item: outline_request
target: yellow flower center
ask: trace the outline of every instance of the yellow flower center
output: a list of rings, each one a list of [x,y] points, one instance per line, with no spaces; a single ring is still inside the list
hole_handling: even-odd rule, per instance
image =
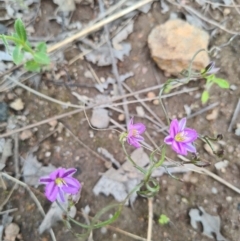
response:
[[[55,184],[59,186],[64,185],[67,183],[61,178],[57,178],[55,181]]]
[[[135,138],[138,134],[138,131],[134,129],[132,130],[132,134]]]
[[[179,142],[183,142],[185,140],[184,135],[184,134],[180,132],[181,133],[178,133],[175,137],[175,141]]]

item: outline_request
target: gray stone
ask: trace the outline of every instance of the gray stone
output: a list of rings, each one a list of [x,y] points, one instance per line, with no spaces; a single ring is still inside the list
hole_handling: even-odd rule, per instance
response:
[[[93,126],[100,129],[107,128],[109,124],[110,119],[108,115],[108,111],[106,109],[98,108],[97,109],[93,109],[93,111],[92,116],[90,121]]]

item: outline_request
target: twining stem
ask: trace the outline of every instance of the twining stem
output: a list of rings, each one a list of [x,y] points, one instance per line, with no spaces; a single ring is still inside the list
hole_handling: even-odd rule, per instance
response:
[[[125,154],[128,159],[132,164],[132,165],[145,175],[146,174],[146,170],[136,164],[134,160],[129,156],[126,150],[124,143],[124,141],[121,141],[123,150]]]

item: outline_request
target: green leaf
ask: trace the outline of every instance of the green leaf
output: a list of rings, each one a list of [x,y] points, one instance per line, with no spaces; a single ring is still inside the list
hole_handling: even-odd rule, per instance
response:
[[[201,101],[203,105],[204,104],[208,101],[209,97],[209,93],[206,89],[205,92],[204,90],[201,97]]]
[[[47,46],[45,42],[41,42],[36,46],[36,50],[39,52],[41,52],[46,53],[47,51]]]
[[[23,51],[22,50],[22,46],[17,45],[15,48],[14,47],[12,58],[13,56],[13,62],[18,65],[19,64],[22,62],[24,55]]]
[[[161,213],[159,220],[158,219],[159,224],[163,225],[168,224],[170,220],[166,215],[162,214]]]
[[[26,32],[25,27],[21,19],[17,19],[15,22],[14,27],[15,31],[20,39],[25,43],[27,40],[27,36]]]
[[[224,79],[219,78],[216,78],[212,79],[213,82],[217,84],[220,88],[227,89],[230,87],[229,82]]]
[[[34,59],[37,63],[41,64],[46,65],[50,64],[50,60],[47,54],[42,52],[38,52],[34,53]]]
[[[34,72],[40,72],[41,68],[41,67],[38,63],[33,60],[30,60],[26,62],[24,66],[26,69],[26,70]]]
[[[7,52],[10,53],[9,46],[9,45],[5,36],[6,35],[1,35],[1,37]]]

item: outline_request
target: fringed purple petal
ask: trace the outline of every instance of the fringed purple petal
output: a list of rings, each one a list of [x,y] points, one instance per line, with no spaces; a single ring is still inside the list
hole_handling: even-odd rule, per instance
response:
[[[66,169],[61,167],[57,169],[50,174],[50,178],[53,180],[55,180],[57,178],[62,177],[62,176],[65,172]]]
[[[133,118],[131,118],[128,124],[128,128],[127,126],[128,132],[132,129],[133,123]]]
[[[185,143],[185,146],[186,150],[192,153],[196,153],[196,147],[191,143]]]
[[[136,138],[127,138],[127,140],[128,144],[133,146],[137,148],[141,147],[141,146]]]
[[[132,128],[138,131],[139,134],[142,134],[146,129],[145,125],[141,123],[137,123],[135,124],[134,124]]]
[[[174,141],[173,140],[172,146],[173,150],[177,153],[183,155],[187,155],[187,151],[185,147],[184,148],[184,144]]]
[[[195,141],[198,137],[198,133],[193,129],[187,128],[185,128],[183,132],[184,140],[183,139],[182,143],[191,143]]]
[[[50,183],[46,185],[45,191],[45,195],[49,201],[50,200],[52,202],[54,202],[57,198],[58,192],[58,188],[55,184],[54,182],[50,182]]]
[[[63,202],[67,201],[65,200],[65,196],[64,191],[60,188],[58,186],[58,198],[57,196],[58,201]]]
[[[41,177],[39,180],[40,183],[45,184],[46,184],[53,181],[50,177],[46,176],[48,177]]]
[[[179,127],[177,119],[176,119],[172,120],[172,121],[170,125],[170,129],[169,130],[170,136],[174,138],[175,136],[179,131]]]
[[[180,120],[178,124],[179,125],[179,129],[178,132],[179,132],[183,131],[186,125],[186,120],[188,119],[184,118]]]
[[[69,177],[67,176],[71,176],[78,170],[74,168],[68,168],[70,169],[66,169],[64,175],[63,173],[62,178]]]
[[[174,139],[169,135],[170,136],[165,137],[164,142],[168,145],[172,145],[172,143]]]
[[[74,194],[75,194],[80,190],[81,186],[80,182],[76,179],[71,177],[68,177],[64,178],[64,179],[66,183],[66,185],[62,187],[62,189],[65,193]]]

